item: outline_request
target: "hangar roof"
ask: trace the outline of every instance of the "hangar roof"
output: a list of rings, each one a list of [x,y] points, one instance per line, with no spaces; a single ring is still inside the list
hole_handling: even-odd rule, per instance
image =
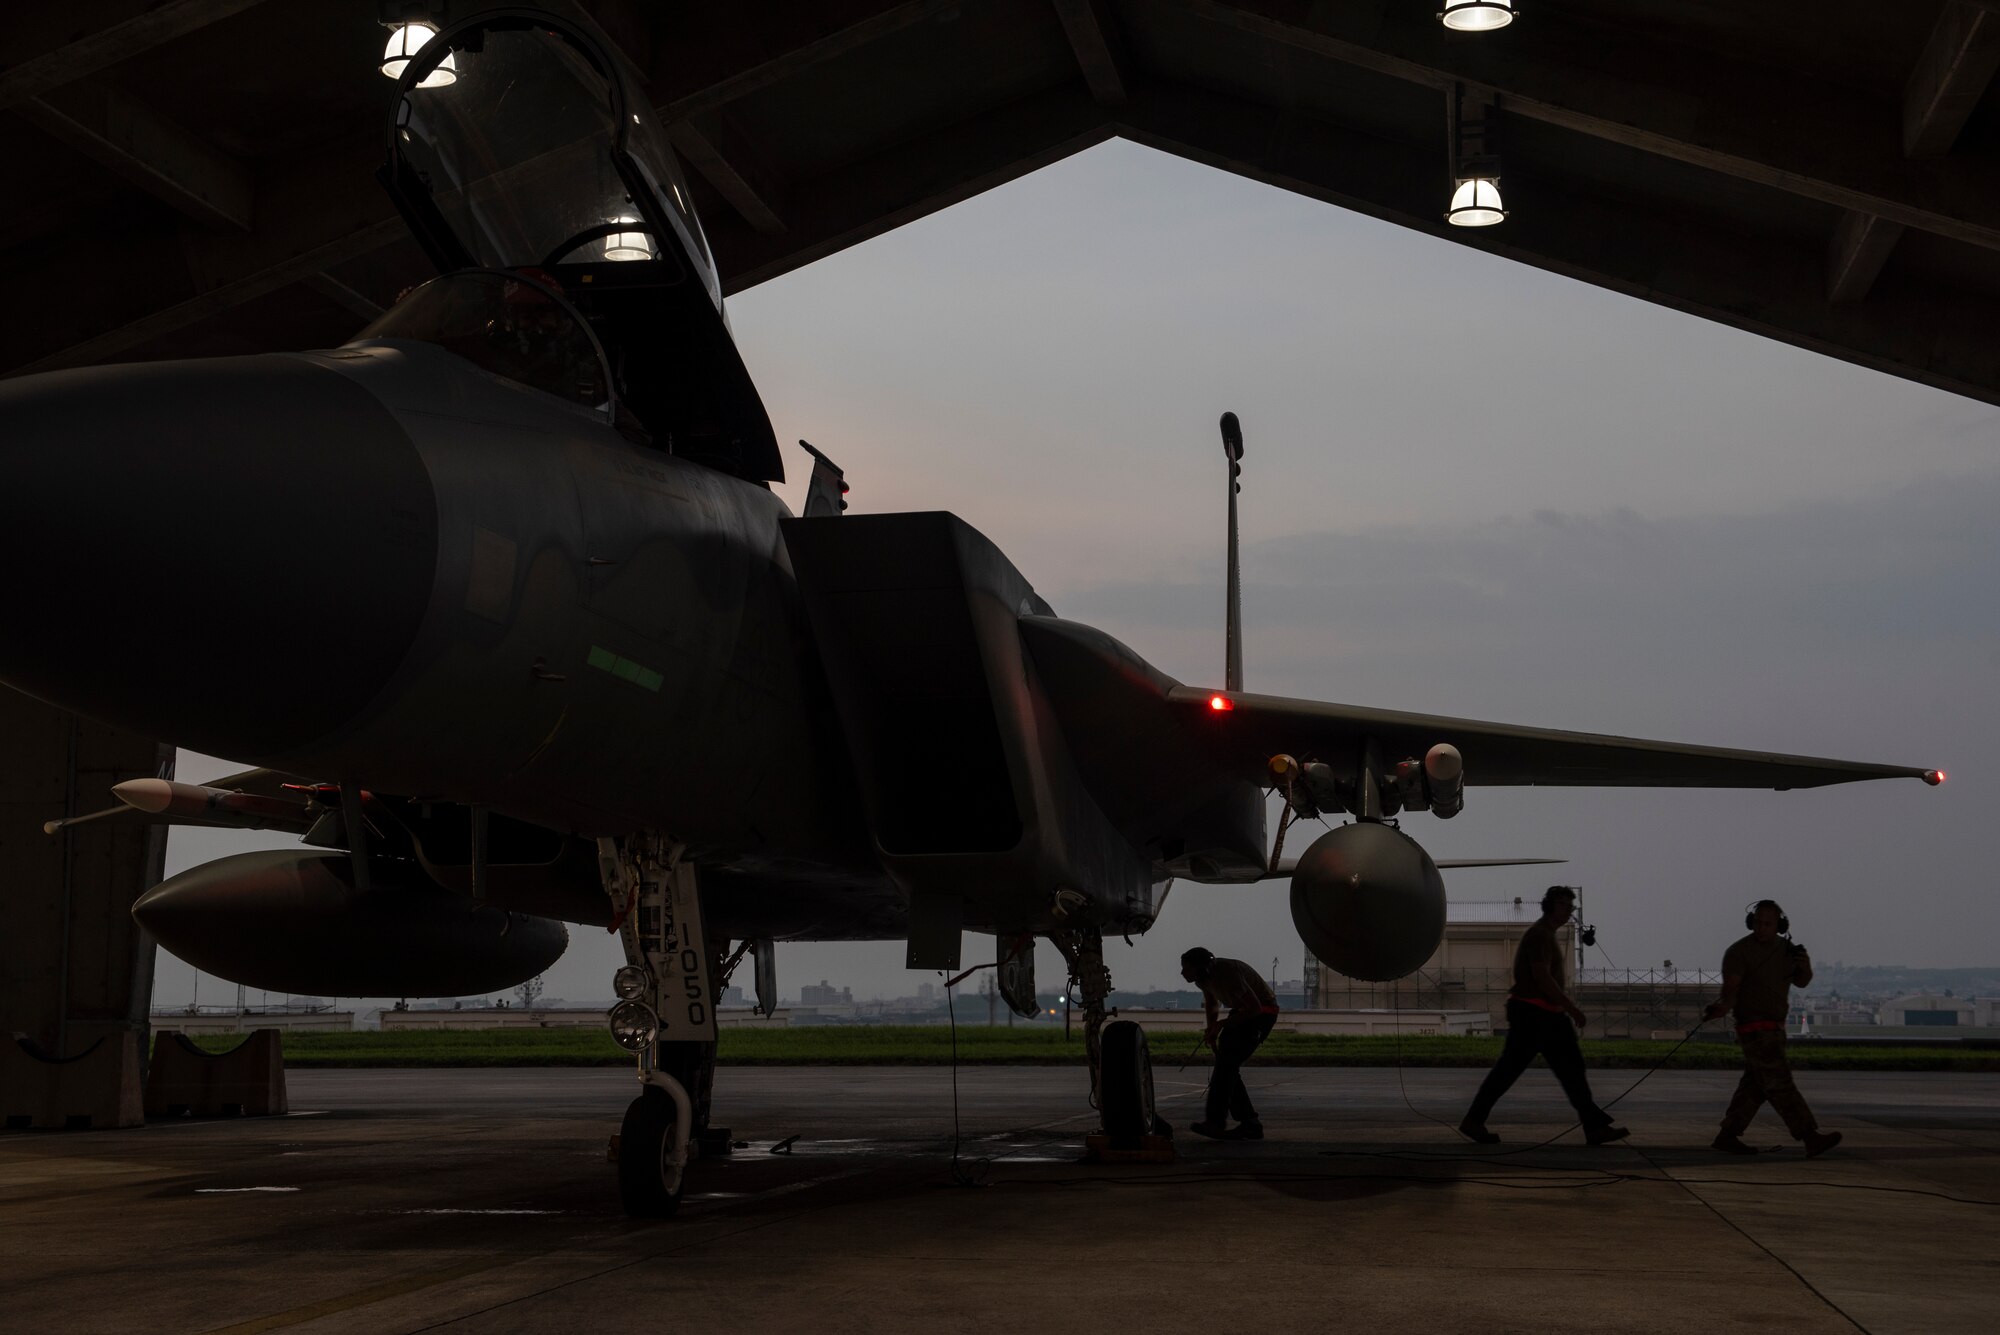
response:
[[[1495,34],[1447,33],[1427,0],[838,0],[750,7],[728,0],[556,0],[596,19],[631,61],[687,163],[728,289],[745,288],[1116,136],[1532,265],[1990,402],[2000,402],[2000,96],[2000,0],[1817,0],[1807,7],[1724,0],[1518,0],[1520,20]],[[153,356],[211,354],[336,343],[429,270],[374,182],[389,85],[375,71],[384,37],[374,0],[33,0],[0,29],[0,107],[11,187],[0,220],[0,262],[16,317],[0,330],[0,373]],[[1493,228],[1447,227],[1447,100],[1457,85],[1495,109],[1510,218]],[[495,5],[454,0],[452,20]]]

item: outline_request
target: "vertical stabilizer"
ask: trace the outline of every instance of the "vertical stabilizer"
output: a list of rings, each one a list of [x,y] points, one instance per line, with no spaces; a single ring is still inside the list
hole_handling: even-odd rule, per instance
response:
[[[1243,444],[1239,421],[1233,412],[1225,412],[1220,419],[1221,434],[1228,463],[1226,655],[1225,690],[1238,691],[1243,689],[1240,567],[1237,500]]]

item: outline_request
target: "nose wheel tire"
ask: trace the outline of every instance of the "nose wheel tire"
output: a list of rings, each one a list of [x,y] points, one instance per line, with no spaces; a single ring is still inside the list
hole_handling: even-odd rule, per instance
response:
[[[1150,1059],[1144,1031],[1139,1024],[1128,1020],[1115,1020],[1104,1026],[1101,1043],[1101,1075],[1100,1088],[1102,1123],[1105,1133],[1115,1139],[1137,1140],[1154,1130],[1158,1120],[1154,1104],[1154,1093]]]
[[[617,1168],[621,1200],[627,1215],[642,1218],[667,1218],[676,1214],[685,1192],[685,1168],[673,1162],[676,1119],[673,1101],[662,1091],[649,1087],[629,1105],[621,1126]]]

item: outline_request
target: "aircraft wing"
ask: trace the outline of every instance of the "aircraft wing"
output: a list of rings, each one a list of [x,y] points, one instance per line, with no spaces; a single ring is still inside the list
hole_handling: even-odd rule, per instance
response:
[[[1936,770],[1521,726],[1236,692],[1224,693],[1177,685],[1168,688],[1166,704],[1184,729],[1205,735],[1214,755],[1241,778],[1269,784],[1267,762],[1275,753],[1325,759],[1350,757],[1373,738],[1386,764],[1408,756],[1420,757],[1435,743],[1450,743],[1462,752],[1468,786],[1610,786],[1793,789],[1881,778],[1916,778],[1935,785],[1945,776]]]

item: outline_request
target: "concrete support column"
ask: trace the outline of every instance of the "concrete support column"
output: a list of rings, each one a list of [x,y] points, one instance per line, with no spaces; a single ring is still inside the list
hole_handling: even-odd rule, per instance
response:
[[[114,806],[109,787],[126,779],[171,773],[173,747],[94,723],[14,692],[0,689],[0,911],[0,1033],[18,1035],[42,1057],[77,1058],[101,1040],[135,1055],[146,1050],[155,947],[130,916],[131,903],[163,875],[166,829],[127,814],[45,835],[43,822]],[[69,1108],[70,1123],[89,1113],[89,1124],[107,1125],[130,1120],[126,1114],[103,1111],[121,1105],[115,1089],[107,1089],[93,1108]],[[10,1112],[42,1102],[39,1091],[10,1088],[3,1092]],[[108,1080],[121,1084],[128,1078],[117,1060],[106,1065]],[[32,1065],[11,1067],[8,1084],[15,1087]],[[64,1087],[74,1090],[76,1072]]]

